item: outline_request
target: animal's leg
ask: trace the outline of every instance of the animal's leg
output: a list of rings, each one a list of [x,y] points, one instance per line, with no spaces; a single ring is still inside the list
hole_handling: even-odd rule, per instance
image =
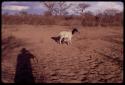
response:
[[[69,41],[67,43],[69,46]]]
[[[71,44],[72,44],[70,39],[69,42]]]
[[[68,41],[64,43],[68,44],[66,45],[69,45],[69,42]]]
[[[71,39],[70,37],[69,39],[69,43],[72,44]]]
[[[61,45],[61,42],[63,38],[61,37],[59,42]]]
[[[60,38],[58,35],[57,40],[58,45],[59,44]]]

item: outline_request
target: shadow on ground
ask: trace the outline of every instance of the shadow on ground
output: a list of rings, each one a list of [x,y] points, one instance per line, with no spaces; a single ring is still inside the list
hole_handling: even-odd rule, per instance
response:
[[[32,58],[34,58],[34,55],[29,52],[29,51],[24,48],[22,48],[20,52],[20,54],[18,54],[17,59],[16,72],[14,81],[16,82],[14,83],[35,83],[34,76],[33,78],[32,68],[30,60]]]
[[[51,37],[51,39],[53,39],[58,45],[59,43],[59,41],[60,37]],[[64,41],[64,37],[61,42],[63,44],[67,44],[68,46],[68,43]]]
[[[51,37],[51,39],[52,39],[56,42],[58,43],[60,37]]]

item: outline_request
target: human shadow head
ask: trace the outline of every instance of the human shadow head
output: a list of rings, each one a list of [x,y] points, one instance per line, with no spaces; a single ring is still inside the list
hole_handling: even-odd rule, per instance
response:
[[[20,50],[20,54],[25,56],[28,57],[29,55],[30,58],[34,58],[35,57],[30,51],[25,48],[23,48]]]
[[[26,53],[30,51],[26,50],[26,48],[22,48],[20,51],[22,53]]]

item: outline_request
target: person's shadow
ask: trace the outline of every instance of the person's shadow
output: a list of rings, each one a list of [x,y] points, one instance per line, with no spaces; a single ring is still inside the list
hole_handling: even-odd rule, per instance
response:
[[[30,60],[32,58],[34,58],[34,55],[29,52],[29,51],[24,48],[22,48],[20,52],[20,54],[18,54],[17,59],[16,71],[14,80],[16,84],[17,83],[35,83],[34,78],[32,72],[32,68]]]

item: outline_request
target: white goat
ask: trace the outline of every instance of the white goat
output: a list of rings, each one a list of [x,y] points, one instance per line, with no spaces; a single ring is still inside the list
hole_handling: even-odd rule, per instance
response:
[[[71,40],[74,33],[79,31],[75,28],[71,31],[63,31],[59,33],[59,43],[61,44],[63,39],[64,42],[67,42],[68,45],[70,43],[71,45]]]

